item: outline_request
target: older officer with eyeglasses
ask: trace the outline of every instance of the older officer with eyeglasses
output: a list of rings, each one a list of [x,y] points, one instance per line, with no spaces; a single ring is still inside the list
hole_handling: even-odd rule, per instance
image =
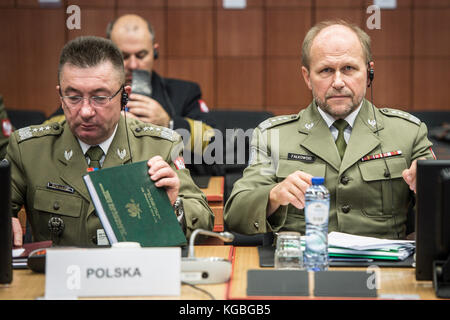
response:
[[[213,229],[213,215],[203,194],[190,178],[189,171],[179,164],[182,148],[181,137],[168,128],[147,124],[135,119],[125,119],[120,113],[126,103],[126,95],[130,93],[130,86],[124,86],[125,78],[122,55],[115,45],[109,40],[96,37],[80,37],[66,44],[61,53],[58,73],[59,83],[56,87],[61,99],[66,121],[59,123],[51,123],[23,128],[15,132],[11,137],[6,158],[11,162],[12,188],[12,205],[14,217],[24,204],[31,227],[33,241],[51,240],[58,245],[93,246],[103,244],[98,242],[104,232],[82,178],[89,167],[100,168],[111,167],[134,162],[148,160],[149,176],[157,186],[165,188],[172,205],[176,202],[178,209],[183,203],[184,215],[179,217],[188,237],[195,228]],[[21,245],[21,234],[17,218],[13,218],[14,245]]]

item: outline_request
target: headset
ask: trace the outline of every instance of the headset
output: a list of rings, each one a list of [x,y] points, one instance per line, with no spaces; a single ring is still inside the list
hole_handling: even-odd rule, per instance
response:
[[[123,110],[128,111],[126,107],[129,100],[128,94],[127,93],[123,87],[123,90],[121,96],[121,110]]]
[[[129,100],[129,97],[127,92],[126,92],[124,87],[123,87],[121,95],[121,110],[124,111],[125,125],[126,136],[128,145],[128,147],[130,154],[130,160],[132,164],[133,162],[132,153],[130,144],[129,140],[127,122],[127,117],[128,109],[127,104]]]
[[[368,78],[369,80],[368,87],[371,87],[374,77],[374,70],[371,66],[369,61],[368,64]]]

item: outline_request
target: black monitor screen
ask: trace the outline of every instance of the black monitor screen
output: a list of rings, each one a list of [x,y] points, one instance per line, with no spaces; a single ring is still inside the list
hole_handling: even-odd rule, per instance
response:
[[[450,201],[449,186],[450,181],[448,171],[450,168],[450,160],[419,160],[417,163],[417,186],[416,190],[417,194],[417,201],[416,205],[417,209],[416,218],[416,280],[432,280],[433,276],[433,261],[438,260],[446,260],[450,254],[449,249],[450,218],[449,205]]]
[[[7,160],[2,160],[0,163],[0,284],[9,284],[12,280],[12,270],[11,266],[12,260],[12,241],[11,218],[11,189],[10,166]]]

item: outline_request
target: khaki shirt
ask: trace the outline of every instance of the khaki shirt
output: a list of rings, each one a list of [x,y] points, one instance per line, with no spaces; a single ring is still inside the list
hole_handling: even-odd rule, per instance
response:
[[[373,110],[369,101],[365,100],[358,114],[342,162],[338,153],[334,140],[328,127],[313,103],[296,115],[274,117],[263,122],[254,131],[252,140],[250,162],[241,179],[235,183],[232,193],[226,204],[224,214],[225,223],[230,230],[246,234],[251,234],[289,230],[298,231],[304,234],[305,228],[304,212],[291,205],[281,207],[266,219],[266,212],[270,190],[289,175],[297,170],[303,171],[315,176],[325,176],[325,186],[330,192],[329,230],[361,235],[388,238],[405,238],[407,209],[414,196],[402,176],[402,171],[410,167],[412,161],[420,157],[432,158],[431,143],[428,139],[426,125],[413,116],[403,111],[386,108]],[[385,158],[363,159],[364,157],[390,152]],[[385,174],[388,168],[390,175]]]
[[[82,177],[87,171],[87,163],[78,141],[70,130],[66,121],[59,123],[45,124],[23,128],[15,131],[9,144],[7,158],[11,163],[12,187],[12,204],[14,216],[24,204],[30,222],[34,242],[51,239],[60,245],[93,246],[96,242],[97,230],[102,227]],[[180,154],[182,150],[180,135],[169,129],[129,119],[127,129],[123,117],[121,117],[116,133],[105,157],[103,168],[150,159],[159,154],[176,171],[180,180],[179,196],[183,198],[186,222],[187,238],[195,228],[212,229],[214,216],[207,203],[206,197],[193,182],[187,169],[177,170],[172,161],[171,154]],[[51,217],[58,217],[64,221],[64,230],[59,237],[52,236],[48,226]],[[71,187],[74,193],[47,188],[48,183]],[[129,143],[128,145],[126,130],[128,130]]]

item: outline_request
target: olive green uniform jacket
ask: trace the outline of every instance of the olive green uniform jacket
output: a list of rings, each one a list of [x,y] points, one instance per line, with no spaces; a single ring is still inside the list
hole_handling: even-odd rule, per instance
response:
[[[27,214],[27,218],[30,223],[34,241],[53,240],[59,245],[93,246],[96,242],[97,230],[102,227],[82,177],[87,171],[88,166],[78,141],[70,130],[68,124],[64,121],[60,123],[55,123],[32,126],[15,131],[11,137],[6,158],[11,162],[13,215],[17,213],[24,204]],[[126,129],[124,117],[121,117],[117,130],[104,161],[103,168],[150,159],[159,154],[176,171],[180,180],[179,196],[183,198],[186,222],[187,237],[196,228],[212,229],[214,217],[201,190],[193,182],[187,169],[177,170],[172,161],[171,153],[181,154],[182,148],[181,137],[172,130],[134,120],[128,119]],[[50,217],[58,217],[62,219],[65,226],[62,234],[56,240],[49,230],[48,225]],[[73,193],[47,188],[48,182],[73,188]],[[128,130],[129,144],[128,146],[126,130]]]
[[[304,234],[305,226],[304,212],[291,205],[281,207],[267,218],[266,211],[270,190],[294,171],[299,170],[315,176],[325,176],[325,186],[330,192],[329,232],[336,231],[360,235],[388,238],[405,238],[407,210],[414,196],[402,176],[402,171],[410,167],[412,161],[420,157],[432,158],[431,144],[427,138],[427,129],[425,124],[406,112],[387,108],[375,109],[376,119],[370,103],[365,100],[356,118],[345,153],[341,162],[334,140],[328,127],[313,103],[296,115],[274,117],[263,122],[254,131],[252,140],[250,162],[242,178],[235,183],[232,193],[225,206],[224,219],[228,228],[239,233],[250,234],[288,230],[298,231]],[[363,161],[363,157],[395,151],[401,154]]]

